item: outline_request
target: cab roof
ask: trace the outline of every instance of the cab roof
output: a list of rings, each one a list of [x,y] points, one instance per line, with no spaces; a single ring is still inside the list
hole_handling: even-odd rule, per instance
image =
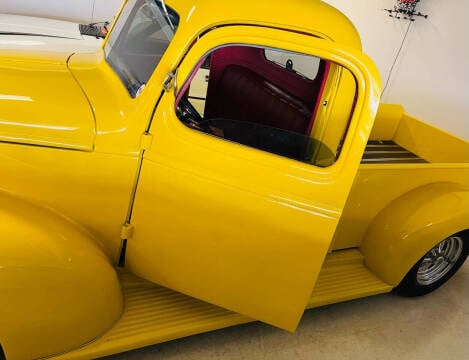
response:
[[[361,50],[361,43],[359,35],[356,29],[349,19],[337,9],[319,0],[237,0],[233,1],[213,0],[166,0],[166,4],[174,9],[180,16],[180,26],[189,27],[196,33],[200,33],[212,27],[227,24],[254,24],[287,29],[311,34],[356,48]]]

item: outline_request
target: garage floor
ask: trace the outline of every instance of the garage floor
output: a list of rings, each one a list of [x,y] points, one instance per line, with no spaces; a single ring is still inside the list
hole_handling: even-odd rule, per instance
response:
[[[143,360],[152,359],[177,360],[215,360],[295,359],[358,359],[362,360],[373,359],[399,359],[403,360],[422,359],[469,359],[469,259],[451,281],[443,287],[431,294],[420,298],[403,298],[390,293],[310,310],[306,312],[296,333],[291,334],[260,323],[253,323],[186,338],[104,358],[108,360]]]

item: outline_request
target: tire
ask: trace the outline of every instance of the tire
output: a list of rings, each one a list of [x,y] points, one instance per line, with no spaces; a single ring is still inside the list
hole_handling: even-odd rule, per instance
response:
[[[401,282],[394,290],[398,294],[406,296],[421,296],[429,293],[440,287],[454,275],[462,265],[468,256],[469,252],[469,231],[466,230],[450,236],[443,240],[429,251],[414,265]]]

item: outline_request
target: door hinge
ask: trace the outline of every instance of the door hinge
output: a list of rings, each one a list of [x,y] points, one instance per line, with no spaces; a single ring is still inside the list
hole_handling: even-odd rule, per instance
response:
[[[153,138],[151,134],[147,132],[146,132],[142,134],[140,147],[142,151],[143,150],[150,150],[152,142],[152,138]]]
[[[131,239],[133,235],[134,227],[133,225],[129,223],[126,223],[122,225],[120,236],[122,240],[127,240]]]
[[[117,266],[122,267],[126,266],[125,265],[126,254],[127,242],[131,239],[133,235],[134,227],[133,225],[129,223],[124,223],[121,229],[120,235],[121,239],[121,244],[119,253],[117,261]]]
[[[176,81],[177,71],[173,71],[168,73],[163,82],[163,87],[166,92],[168,92],[173,88],[174,88],[176,92],[176,88],[177,90]]]

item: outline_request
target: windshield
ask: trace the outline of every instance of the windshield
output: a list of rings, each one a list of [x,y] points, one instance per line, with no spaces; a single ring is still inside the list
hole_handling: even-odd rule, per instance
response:
[[[161,0],[129,0],[125,6],[104,48],[106,60],[118,75],[132,97],[136,97],[144,89],[145,85],[156,67],[168,46],[177,28],[179,21],[179,16]]]

